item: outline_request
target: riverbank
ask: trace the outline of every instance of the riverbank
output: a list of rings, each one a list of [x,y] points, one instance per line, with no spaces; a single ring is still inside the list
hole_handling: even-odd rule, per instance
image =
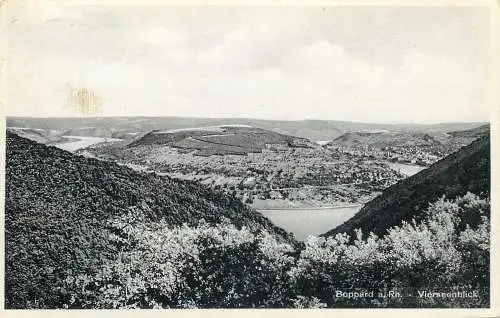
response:
[[[282,206],[282,207],[269,208],[269,207],[265,208],[253,207],[258,210],[261,211],[266,211],[270,210],[275,211],[292,211],[299,210],[297,211],[306,210],[330,210],[334,209],[351,208],[361,207],[365,204],[359,203],[354,203],[352,204],[337,205],[329,206],[314,206],[292,207],[286,207]]]
[[[257,210],[324,210],[340,208],[345,208],[358,207],[363,205],[371,200],[375,197],[381,193],[373,193],[368,196],[364,196],[360,198],[355,202],[330,201],[328,202],[315,200],[311,199],[307,200],[295,200],[293,201],[285,199],[270,199],[264,200],[258,199],[254,200],[252,204],[248,204],[252,207]]]

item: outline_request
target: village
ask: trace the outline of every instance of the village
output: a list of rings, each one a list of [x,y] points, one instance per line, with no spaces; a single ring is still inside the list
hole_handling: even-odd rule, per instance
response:
[[[446,151],[442,149],[435,147],[409,146],[390,146],[379,148],[364,146],[351,146],[347,147],[338,145],[330,146],[330,149],[345,154],[351,155],[355,157],[373,159],[379,159],[392,162],[406,163],[424,166],[429,166],[445,156],[452,151]]]
[[[299,205],[304,204],[312,206],[336,205],[365,202],[406,176],[390,167],[385,159],[372,156],[361,156],[354,152],[342,152],[321,147],[313,148],[288,148],[271,146],[261,152],[251,153],[244,155],[222,155],[203,156],[184,152],[172,147],[159,147],[144,146],[114,153],[111,157],[107,151],[106,156],[130,166],[138,167],[180,179],[197,181],[233,195],[246,203],[262,206],[277,203],[287,205],[292,204]],[[102,158],[99,147],[94,147],[91,151]]]

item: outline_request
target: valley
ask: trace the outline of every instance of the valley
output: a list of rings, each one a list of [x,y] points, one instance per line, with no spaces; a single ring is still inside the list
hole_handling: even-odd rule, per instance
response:
[[[475,129],[466,124],[463,131],[444,132],[434,126],[416,128],[385,126],[361,126],[362,130],[350,130],[331,140],[315,141],[300,137],[262,128],[257,128],[239,121],[217,125],[208,121],[197,127],[174,125],[159,127],[153,130],[139,130],[156,123],[161,123],[161,119],[155,119],[150,122],[139,119],[100,119],[98,123],[113,122],[116,126],[95,125],[97,121],[91,119],[82,119],[72,127],[64,127],[57,123],[32,120],[24,121],[13,119],[17,126],[8,129],[31,139],[91,158],[114,162],[137,171],[147,171],[181,180],[194,181],[226,193],[262,212],[275,223],[303,239],[309,234],[319,234],[341,224],[358,211],[350,206],[360,207],[376,197],[385,189],[423,170],[428,166],[484,134],[486,126],[478,124]],[[356,129],[358,124],[342,124],[343,129]],[[31,123],[35,128],[18,126]],[[295,123],[296,128],[304,123]]]
[[[0,64],[2,105],[6,114],[3,147],[2,283],[0,316],[56,313],[92,315],[93,311],[131,310],[179,315],[272,314],[274,308],[286,317],[306,312],[327,316],[334,309],[349,317],[378,308],[418,315],[412,308],[447,315],[474,315],[496,318],[495,254],[495,204],[491,207],[491,198],[500,197],[491,177],[498,150],[498,116],[494,96],[495,45],[491,46],[498,3],[489,0],[482,4],[351,4],[346,1],[303,5],[278,1],[255,5],[233,3],[212,5],[153,3],[126,5],[72,1],[1,1],[4,48]]]
[[[188,148],[185,140],[193,137],[187,137],[174,145],[162,144],[156,145],[131,143],[127,145],[123,144],[100,144],[94,145],[80,152],[140,169],[158,172],[176,178],[194,180],[224,191],[257,208],[314,207],[338,205],[368,201],[380,191],[401,179],[405,176],[392,169],[383,160],[364,160],[348,154],[341,154],[301,140],[305,145],[270,144],[243,154],[226,153],[225,155],[207,155],[205,147],[201,156],[198,144],[188,144],[194,148]],[[231,151],[236,147],[244,149],[232,140]],[[219,151],[228,149],[218,147]]]
[[[436,281],[464,282],[480,284],[481,298],[460,302],[463,307],[483,307],[488,304],[489,136],[482,128],[450,133],[439,140],[421,133],[402,131],[347,133],[338,139],[320,143],[304,138],[242,124],[177,128],[170,127],[127,134],[117,134],[103,128],[95,130],[82,123],[83,128],[64,129],[16,127],[7,130],[6,237],[6,306],[10,308],[113,308],[314,307],[318,301],[322,307],[399,306],[396,299],[387,304],[374,300],[343,301],[323,291],[332,286],[370,288],[408,286],[433,287]],[[425,271],[435,265],[434,260],[420,259],[421,253],[433,253],[443,265],[436,270]],[[425,300],[408,305],[417,307],[436,306]],[[414,227],[401,223],[412,220],[420,222]],[[407,277],[408,270],[417,275],[417,281]],[[451,266],[458,267],[453,272],[445,271]],[[454,224],[440,224],[453,219]]]

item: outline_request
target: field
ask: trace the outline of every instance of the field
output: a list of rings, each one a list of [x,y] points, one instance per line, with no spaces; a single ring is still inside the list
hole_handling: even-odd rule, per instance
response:
[[[261,152],[271,146],[296,147],[314,147],[315,145],[305,139],[281,134],[267,130],[239,125],[235,126],[204,127],[188,129],[181,129],[166,131],[154,131],[132,141],[127,147],[136,147],[144,145],[150,145],[169,146],[182,149],[186,152],[192,152],[195,154],[204,156],[217,155],[244,155],[250,153]]]

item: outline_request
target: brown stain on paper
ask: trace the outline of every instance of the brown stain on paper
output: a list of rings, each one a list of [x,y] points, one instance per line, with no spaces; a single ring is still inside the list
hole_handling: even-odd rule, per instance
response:
[[[102,113],[102,101],[97,94],[93,91],[84,87],[84,88],[71,89],[71,104],[74,109],[79,115],[83,116],[87,116],[96,115]]]

